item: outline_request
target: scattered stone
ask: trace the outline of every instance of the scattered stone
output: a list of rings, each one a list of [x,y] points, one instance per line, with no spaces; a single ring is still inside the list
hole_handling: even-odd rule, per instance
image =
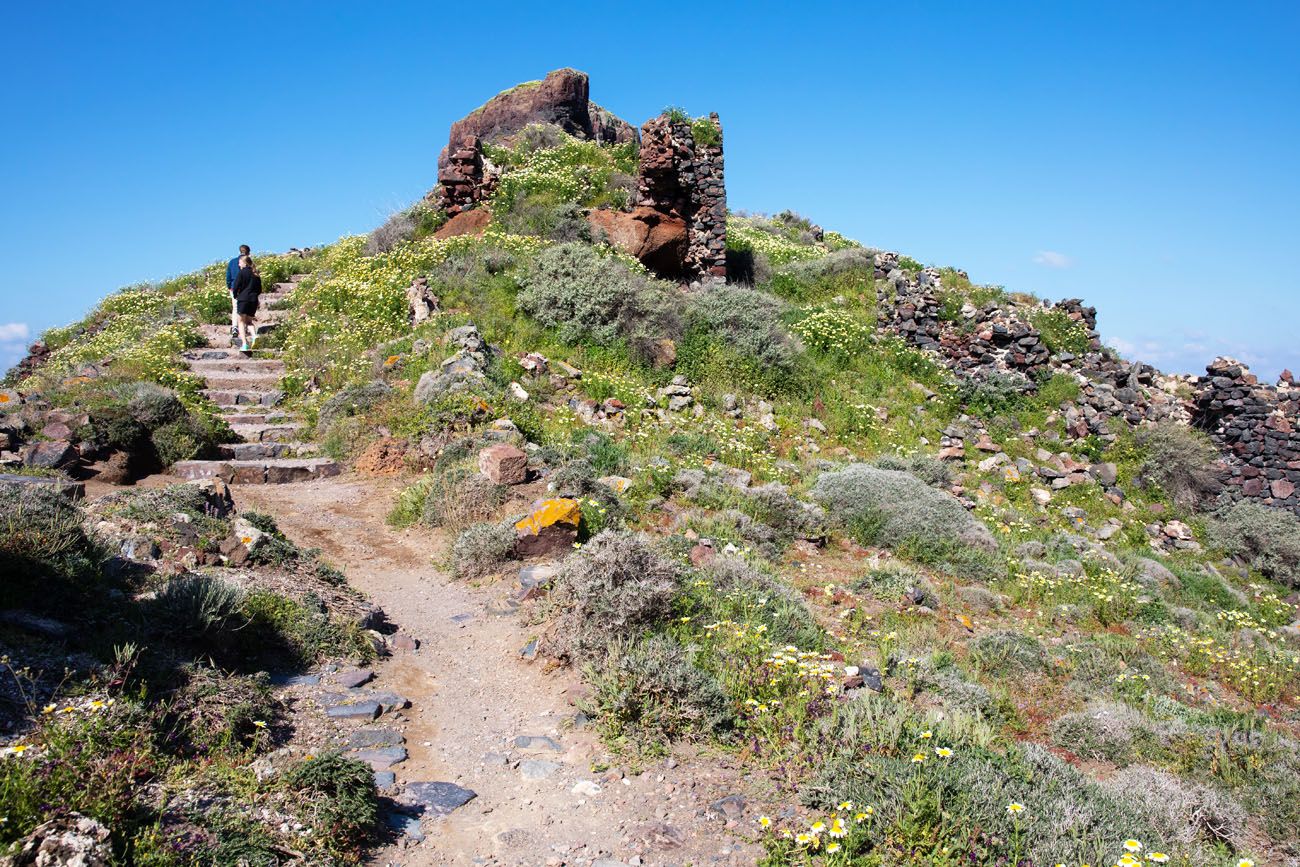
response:
[[[528,477],[528,457],[523,451],[513,446],[504,443],[491,446],[481,451],[478,456],[479,471],[495,484],[514,485],[525,483]]]
[[[75,463],[79,458],[79,454],[74,446],[66,440],[31,443],[24,448],[23,463],[29,467],[43,469],[60,469]]]
[[[375,675],[372,669],[351,668],[342,670],[335,675],[336,682],[344,689],[354,689],[370,682]]]
[[[594,781],[583,780],[576,783],[571,790],[572,793],[583,797],[593,797],[601,793],[601,787]]]
[[[710,810],[732,820],[742,818],[746,805],[745,798],[739,794],[731,794],[715,801],[710,804]]]
[[[355,750],[399,746],[403,744],[405,740],[401,733],[395,730],[381,728],[379,729],[362,729],[351,734],[346,743],[347,748]]]
[[[543,752],[547,751],[562,752],[562,746],[549,736],[533,736],[521,735],[514,738],[513,745],[516,749],[533,752]]]
[[[358,751],[354,753],[354,758],[368,764],[375,770],[385,770],[408,759],[407,750],[401,746],[390,746]]]
[[[108,867],[114,861],[110,840],[110,830],[97,820],[74,811],[41,824],[15,845],[16,851],[6,863],[36,867]]]
[[[519,772],[524,779],[534,781],[546,779],[563,767],[558,762],[536,759],[530,759],[521,762],[518,768]]]

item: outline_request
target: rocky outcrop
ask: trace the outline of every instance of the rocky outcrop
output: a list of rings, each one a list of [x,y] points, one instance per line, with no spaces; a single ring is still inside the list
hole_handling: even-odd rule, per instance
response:
[[[440,154],[438,164],[438,186],[430,195],[442,209],[454,215],[490,198],[494,179],[484,168],[483,144],[510,145],[513,136],[529,126],[540,125],[552,126],[577,138],[611,144],[636,140],[637,133],[634,127],[589,100],[589,76],[573,69],[561,69],[549,73],[543,80],[523,83],[501,93],[451,126],[447,145]]]
[[[1276,386],[1261,384],[1245,365],[1230,358],[1220,357],[1207,366],[1207,375],[1197,380],[1192,423],[1206,432],[1225,455],[1231,474],[1224,482],[1239,495],[1273,506],[1290,509],[1300,515],[1300,391],[1285,373]]]
[[[499,94],[451,126],[448,143],[455,144],[470,135],[488,144],[507,143],[512,135],[531,125],[539,124],[552,125],[577,138],[613,143],[635,140],[636,132],[632,126],[589,100],[589,79],[585,73],[566,68],[551,72],[542,80],[523,83]],[[441,156],[439,168],[444,164]]]

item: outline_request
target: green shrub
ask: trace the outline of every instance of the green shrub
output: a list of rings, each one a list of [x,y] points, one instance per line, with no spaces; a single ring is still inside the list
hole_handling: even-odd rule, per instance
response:
[[[1119,766],[1130,764],[1135,758],[1135,739],[1147,734],[1141,714],[1125,705],[1102,703],[1089,706],[1086,710],[1064,715],[1052,723],[1050,734],[1053,744],[1067,750],[1085,760],[1103,760]]]
[[[787,371],[793,364],[799,348],[781,322],[786,306],[777,297],[748,287],[728,284],[703,291],[692,296],[687,311],[687,320],[691,328],[701,332],[745,358],[752,359],[761,366]]]
[[[602,345],[610,345],[621,339],[636,353],[648,359],[652,341],[674,337],[679,330],[671,288],[645,276],[632,273],[623,263],[585,244],[567,243],[549,247],[537,256],[533,268],[523,277],[518,298],[518,307],[544,324],[558,329],[561,339],[570,342],[591,342]]]
[[[995,548],[990,532],[951,495],[937,490],[910,473],[879,468],[863,464],[854,464],[842,470],[822,473],[811,490],[812,497],[826,508],[831,519],[848,528],[864,543],[898,547],[915,542],[930,544],[936,540],[988,549]]]
[[[1285,510],[1272,508],[1250,501],[1242,501],[1217,510],[1206,523],[1206,530],[1209,541],[1273,579],[1293,587],[1300,587],[1300,518]]]
[[[433,209],[421,202],[391,214],[385,222],[370,233],[366,240],[365,253],[370,256],[389,252],[399,244],[416,238],[432,217]],[[432,234],[431,230],[424,234]]]
[[[177,743],[183,750],[201,753],[214,749],[243,748],[253,745],[265,727],[275,723],[285,710],[272,691],[265,673],[242,675],[223,672],[215,668],[195,664],[184,669],[184,683],[168,697],[166,714]]]
[[[377,828],[379,805],[372,769],[365,763],[337,752],[330,752],[306,760],[288,769],[283,776],[283,787],[293,794],[295,811],[308,818],[319,839],[326,841],[328,848],[342,855],[354,855],[373,838]]]
[[[1181,828],[1168,823],[1158,805],[1142,804],[1142,790],[1119,792],[1095,782],[1036,744],[1012,747],[1002,754],[975,747],[959,747],[952,758],[937,763],[932,757],[921,772],[910,761],[912,743],[894,752],[877,756],[861,745],[853,754],[839,749],[804,790],[805,802],[830,811],[843,799],[876,806],[877,822],[884,826],[871,835],[882,863],[896,863],[908,855],[907,840],[946,848],[965,864],[1112,864],[1127,838],[1137,838],[1152,848],[1177,851]],[[1188,863],[1215,863],[1207,841],[1204,849],[1191,849]],[[1023,803],[1025,810],[1014,816],[1006,809],[1011,802]]]
[[[777,645],[794,645],[805,650],[821,649],[826,642],[825,634],[801,596],[777,577],[738,558],[718,557],[702,571],[711,579],[711,586],[687,593],[678,603],[679,608],[695,622],[717,622],[727,620],[766,627],[765,636]]]
[[[1047,652],[1040,642],[1031,636],[1008,630],[1002,630],[983,635],[970,644],[971,659],[985,671],[995,676],[1007,676],[1034,673],[1043,673],[1049,670],[1050,662]]]
[[[254,590],[245,595],[240,612],[248,624],[228,634],[229,643],[224,649],[234,661],[281,670],[287,667],[309,666],[326,656],[349,657],[364,661],[374,657],[374,647],[356,623],[332,620],[323,602],[311,593],[299,600],[266,590]]]
[[[238,587],[221,579],[205,575],[190,574],[177,577],[167,582],[152,601],[153,620],[168,633],[184,640],[203,642],[222,634],[235,625],[243,623],[242,610],[245,595]]]
[[[930,486],[942,489],[948,487],[952,481],[949,465],[945,462],[929,455],[916,454],[911,456],[895,455],[882,455],[873,461],[873,465],[881,469],[909,472]]]
[[[874,313],[874,262],[875,252],[863,248],[848,248],[815,259],[794,261],[777,269],[770,279],[769,288],[778,295],[798,303],[804,303],[828,300],[838,295],[850,296],[865,293],[872,295],[870,312]]]
[[[1068,352],[1078,356],[1088,352],[1091,347],[1091,339],[1084,324],[1074,320],[1063,310],[1054,308],[1036,310],[1029,317],[1031,325],[1039,331],[1042,341],[1052,353]]]
[[[659,751],[672,741],[706,737],[724,732],[734,723],[730,700],[712,675],[695,667],[687,650],[671,638],[655,636],[626,647],[620,644],[610,646],[605,657],[588,665],[584,670],[593,688],[586,705],[598,717],[604,734],[612,740],[630,742],[642,748]]]
[[[66,497],[50,487],[0,482],[0,571],[6,576],[0,583],[0,605],[26,606],[34,604],[42,608],[63,603],[70,592],[82,592],[97,583],[102,554],[98,546],[82,527],[82,511]]]
[[[481,523],[470,526],[458,535],[452,546],[451,554],[452,570],[456,577],[463,579],[477,579],[498,571],[506,562],[514,557],[515,533],[513,522],[507,521],[500,523]]]
[[[529,194],[520,191],[505,211],[494,211],[493,220],[504,231],[511,234],[535,236],[559,242],[591,242],[591,227],[577,204],[559,199],[555,193],[547,191]]]
[[[1222,487],[1214,464],[1218,458],[1216,450],[1205,435],[1187,426],[1175,422],[1165,421],[1152,426],[1140,428],[1135,434],[1136,443],[1147,453],[1139,471],[1139,478],[1143,483],[1159,488],[1178,506],[1191,510],[1196,509],[1217,494]]]
[[[506,492],[505,486],[495,484],[472,468],[460,467],[437,474],[428,479],[420,520],[423,524],[433,527],[445,527],[458,531],[474,523],[485,521],[492,517],[505,500]]]
[[[860,578],[854,582],[853,588],[858,591],[867,591],[881,601],[896,602],[910,588],[920,587],[924,582],[923,576],[915,569],[902,563],[887,562],[878,567],[870,569]]]
[[[667,622],[671,615],[678,574],[677,567],[652,548],[648,539],[640,534],[610,530],[602,532],[564,561],[555,579],[550,602],[559,616],[548,633],[543,649],[547,654],[564,659],[588,659],[598,656],[611,641],[639,639],[644,633]]]

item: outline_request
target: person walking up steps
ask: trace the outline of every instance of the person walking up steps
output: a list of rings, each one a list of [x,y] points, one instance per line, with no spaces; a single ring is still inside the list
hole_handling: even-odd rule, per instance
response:
[[[239,315],[235,298],[234,286],[240,267],[241,259],[250,255],[252,249],[247,245],[239,245],[239,255],[228,261],[226,272],[226,282],[232,298],[230,338],[233,346],[238,338]]]
[[[241,342],[240,352],[249,352],[254,348],[257,336],[255,322],[262,286],[261,280],[251,256],[243,254],[238,261],[240,267],[232,286],[232,294],[236,308],[238,336]]]

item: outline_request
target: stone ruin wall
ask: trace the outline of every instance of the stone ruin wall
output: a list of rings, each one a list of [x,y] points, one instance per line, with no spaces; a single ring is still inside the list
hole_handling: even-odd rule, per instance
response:
[[[1263,384],[1242,364],[1230,358],[1219,358],[1207,366],[1207,375],[1197,380],[1192,423],[1207,433],[1224,456],[1230,473],[1224,479],[1225,484],[1242,497],[1300,514],[1300,391],[1289,371],[1284,371],[1276,387]]]
[[[707,119],[717,130],[715,145],[696,142],[691,122],[674,121],[665,114],[652,118],[642,126],[636,204],[682,219],[687,223],[688,239],[683,266],[684,272],[692,282],[723,282],[726,278],[726,197],[721,123],[715,112]]]

